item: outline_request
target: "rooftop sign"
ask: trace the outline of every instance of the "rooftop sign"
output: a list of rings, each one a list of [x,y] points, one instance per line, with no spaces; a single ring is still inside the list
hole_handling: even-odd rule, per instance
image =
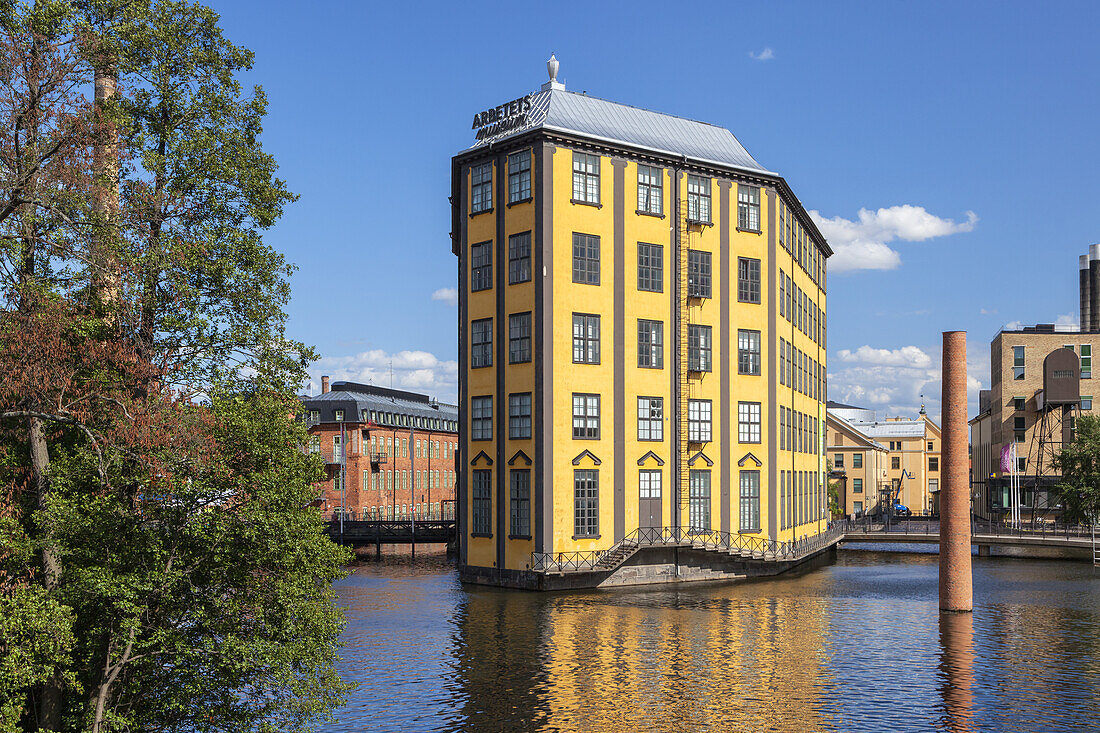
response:
[[[476,139],[480,142],[524,126],[528,123],[528,114],[532,106],[532,94],[520,98],[476,114],[473,119],[472,129],[477,130]]]

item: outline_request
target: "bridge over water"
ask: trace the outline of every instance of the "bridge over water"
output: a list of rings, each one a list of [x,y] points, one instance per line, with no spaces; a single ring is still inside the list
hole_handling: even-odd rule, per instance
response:
[[[978,547],[979,556],[990,556],[994,547],[1007,547],[1022,548],[1015,555],[1026,555],[1028,549],[1044,548],[1067,551],[1067,555],[1078,557],[1091,557],[1095,563],[1100,564],[1100,550],[1094,528],[1083,525],[1064,525],[1040,522],[1030,523],[1017,529],[976,520],[971,525],[971,544]],[[889,522],[866,520],[836,522],[842,532],[841,543],[910,544],[938,544],[940,531],[939,519],[907,518]]]

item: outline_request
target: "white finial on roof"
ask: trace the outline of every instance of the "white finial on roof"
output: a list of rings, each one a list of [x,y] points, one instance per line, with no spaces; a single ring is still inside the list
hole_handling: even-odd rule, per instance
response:
[[[557,76],[560,64],[553,53],[547,63],[547,69],[550,80],[542,85],[542,90],[564,90],[564,85],[557,81]]]

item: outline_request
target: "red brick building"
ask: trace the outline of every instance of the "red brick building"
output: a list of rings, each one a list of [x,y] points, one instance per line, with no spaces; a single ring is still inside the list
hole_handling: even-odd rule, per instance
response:
[[[329,377],[322,377],[322,395],[303,398],[310,435],[310,451],[322,455],[329,478],[319,487],[318,505],[326,515],[335,516],[344,507],[349,519],[403,519],[453,516],[455,491],[458,418],[457,406],[438,402],[422,394],[348,382],[335,382],[329,390]]]

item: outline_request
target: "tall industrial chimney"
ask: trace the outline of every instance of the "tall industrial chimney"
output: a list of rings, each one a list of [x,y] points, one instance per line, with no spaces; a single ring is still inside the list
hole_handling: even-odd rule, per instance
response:
[[[1079,306],[1080,322],[1081,331],[1089,331],[1091,326],[1091,310],[1090,277],[1089,259],[1088,255],[1081,255],[1079,258],[1079,284],[1080,302]]]
[[[330,380],[329,376],[322,376],[321,380],[322,384],[322,394],[329,392],[330,388]]]
[[[1089,247],[1089,319],[1087,327],[1083,320],[1081,326],[1082,330],[1093,331],[1100,331],[1100,244],[1094,244]]]

